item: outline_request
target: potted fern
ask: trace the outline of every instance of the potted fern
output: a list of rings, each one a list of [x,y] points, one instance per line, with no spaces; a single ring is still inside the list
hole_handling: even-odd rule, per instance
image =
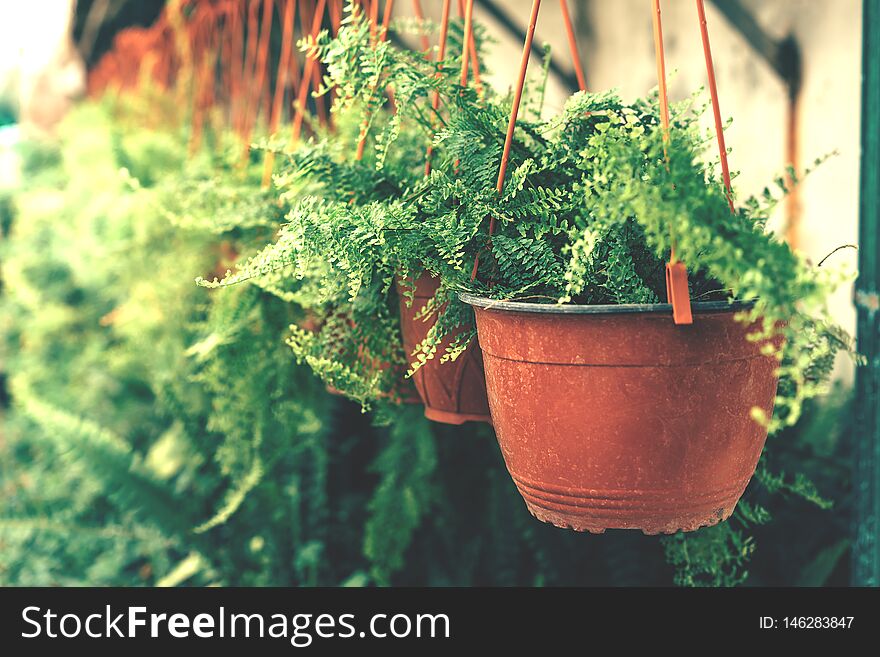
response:
[[[531,512],[544,521],[576,529],[638,528],[649,533],[691,530],[727,519],[750,480],[769,431],[796,422],[805,400],[819,393],[835,352],[851,343],[830,316],[825,302],[841,275],[812,267],[764,228],[785,184],[737,207],[705,153],[709,138],[696,126],[703,109],[696,96],[674,108],[671,131],[664,130],[657,97],[625,104],[613,93],[575,94],[558,116],[542,120],[543,85],[531,85],[525,96],[525,112],[512,135],[509,174],[504,186],[497,181],[511,99],[485,88],[480,96],[424,65],[409,53],[387,49],[383,77],[402,99],[383,144],[387,151],[398,125],[421,120],[420,100],[439,93],[445,113],[433,144],[438,166],[400,198],[389,198],[370,209],[378,231],[377,248],[360,256],[387,272],[419,273],[426,269],[439,283],[424,312],[434,314],[434,322],[417,349],[418,365],[443,350],[441,360],[455,361],[472,348],[469,309],[475,310],[493,423],[508,467]],[[689,295],[696,318],[691,326],[675,326],[667,303],[666,266],[674,241],[678,258],[690,266]],[[368,84],[352,74],[337,81],[354,97]],[[350,42],[345,52],[366,47]]]
[[[818,394],[834,353],[850,342],[830,316],[825,302],[840,274],[811,266],[764,228],[779,194],[770,192],[734,207],[705,151],[709,139],[698,127],[698,96],[673,108],[672,128],[665,140],[656,97],[624,104],[613,92],[573,95],[559,115],[542,119],[543,84],[530,84],[511,144],[509,174],[499,194],[497,181],[510,102],[509,96],[462,87],[448,65],[428,63],[420,54],[383,44],[378,50],[353,18],[334,41],[324,34],[312,46],[324,59],[344,107],[370,106],[378,80],[395,91],[395,111],[375,139],[375,171],[422,138],[434,147],[434,167],[429,177],[411,176],[395,192],[363,203],[300,201],[275,243],[242,270],[245,277],[295,264],[301,277],[317,262],[327,266],[312,283],[337,290],[345,284],[351,298],[385,321],[395,281],[404,299],[416,297],[417,317],[430,319],[410,359],[410,373],[430,362],[453,363],[473,352],[476,334],[483,353],[491,417],[509,470],[533,515],[556,525],[597,532],[610,528],[637,528],[649,533],[696,529],[728,518],[752,475],[769,431],[796,422],[804,400]],[[676,326],[667,303],[665,264],[674,240],[678,257],[689,266],[693,325]],[[377,346],[396,340],[391,324],[372,323]],[[430,102],[435,93],[441,98],[440,111]],[[421,291],[430,279],[433,295]]]
[[[816,373],[848,339],[827,314],[826,298],[836,282],[834,274],[813,268],[764,229],[775,196],[748,200],[732,214],[714,167],[703,162],[707,138],[697,126],[699,111],[692,100],[676,108],[670,141],[664,141],[655,101],[640,101],[627,106],[612,94],[581,94],[574,96],[556,120],[524,124],[515,144],[510,180],[500,198],[488,183],[474,180],[453,203],[486,203],[486,215],[495,217],[496,235],[481,232],[469,246],[485,250],[475,280],[460,275],[461,299],[473,307],[485,360],[492,417],[507,465],[530,511],[541,520],[583,531],[601,532],[608,528],[637,528],[649,533],[688,531],[728,518],[754,472],[769,430],[797,421],[802,402],[822,390]],[[665,262],[674,239],[678,256],[691,267],[690,294],[694,316],[692,326],[675,326],[666,297]],[[483,156],[478,139],[459,139],[461,128],[452,125],[448,134],[463,164]],[[487,130],[483,141],[497,139],[498,128]]]
[[[409,259],[410,251],[393,235],[395,218],[387,210],[405,202],[422,181],[426,148],[443,117],[436,107],[423,108],[431,95],[461,91],[452,73],[455,56],[432,63],[421,54],[372,38],[370,25],[357,5],[350,3],[342,29],[334,39],[326,32],[301,44],[311,57],[321,57],[330,74],[327,89],[335,90],[336,131],[289,152],[277,147],[273,151],[281,166],[274,180],[281,202],[291,209],[275,243],[219,281],[199,281],[204,286],[225,286],[249,280],[268,288],[279,289],[312,313],[316,321],[307,327],[293,327],[289,343],[299,359],[306,361],[329,386],[366,406],[386,401],[411,401],[409,374],[431,419],[454,424],[470,421],[490,421],[480,351],[471,341],[473,316],[456,298],[446,312],[450,294],[431,273],[430,263]],[[392,90],[394,104],[385,101],[385,88]],[[437,164],[447,159],[439,152],[433,154]],[[437,325],[438,310],[444,322]],[[452,26],[460,34],[460,22]],[[466,356],[458,359],[458,347]],[[371,148],[359,147],[366,140]]]
[[[362,289],[378,279],[383,284],[371,290],[376,300],[396,291],[399,309],[401,337],[411,376],[430,420],[458,425],[468,421],[490,422],[481,353],[471,339],[472,317],[457,317],[455,324],[437,325],[437,317],[452,318],[455,313],[447,313],[447,304],[439,299],[440,282],[427,262],[409,259],[407,255],[420,253],[417,248],[400,248],[392,226],[383,222],[395,220],[385,210],[402,196],[404,203],[419,180],[409,171],[401,175],[400,162],[412,167],[413,157],[421,169],[424,146],[444,120],[439,101],[453,91],[467,95],[467,57],[463,58],[461,44],[471,39],[475,45],[483,40],[479,29],[474,32],[470,18],[452,24],[453,55],[446,57],[446,42],[450,3],[446,2],[437,53],[416,52],[374,39],[368,21],[355,3],[349,3],[343,29],[332,40],[326,32],[305,45],[312,56],[323,59],[339,99],[334,111],[363,111],[358,141],[359,160],[370,128],[382,125],[376,108],[383,106],[385,89],[394,100],[383,129],[374,137],[375,168],[398,180],[399,193],[375,200],[364,213],[339,213],[332,222],[312,215],[311,220],[333,225],[332,232],[339,235],[369,237],[365,243],[353,240],[343,248],[326,249],[327,242],[316,244],[312,254],[320,260],[337,261],[349,280]],[[426,154],[426,172],[443,157],[429,144]],[[398,345],[401,339],[383,327],[381,333]],[[315,234],[307,224],[301,234]],[[458,83],[454,73],[461,67]],[[359,295],[352,289],[353,302]]]
[[[371,229],[370,205],[400,194],[421,169],[421,161],[409,155],[415,151],[403,148],[385,158],[381,168],[376,166],[376,155],[370,150],[361,161],[352,157],[350,147],[359,133],[362,113],[337,109],[334,131],[322,130],[316,137],[289,150],[283,138],[266,139],[260,146],[272,154],[277,164],[272,190],[260,192],[274,197],[274,206],[281,209],[283,221],[274,243],[254,256],[238,263],[218,279],[199,278],[198,285],[211,288],[231,286],[247,281],[307,310],[307,320],[291,327],[288,343],[297,359],[308,364],[332,392],[346,396],[366,406],[389,400],[394,403],[417,401],[410,381],[406,380],[397,309],[397,298],[390,290],[394,280],[383,281],[369,261],[357,263],[349,257],[350,251],[370,249],[378,234]],[[408,142],[408,134],[402,134],[401,143]],[[356,217],[359,221],[355,227],[350,220]],[[379,110],[377,121],[385,111]]]

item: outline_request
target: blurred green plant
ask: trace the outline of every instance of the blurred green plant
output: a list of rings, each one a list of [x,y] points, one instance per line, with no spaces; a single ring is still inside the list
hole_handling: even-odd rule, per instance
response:
[[[9,233],[1,244],[0,358],[11,396],[0,435],[0,583],[16,585],[196,585],[535,584],[602,583],[605,574],[595,558],[597,543],[534,526],[505,475],[495,443],[486,427],[462,430],[429,425],[419,407],[399,408],[387,427],[377,427],[358,406],[328,395],[305,367],[298,366],[285,342],[290,324],[303,320],[300,308],[255,285],[209,294],[193,285],[193,278],[227,266],[230,252],[253,253],[285,209],[268,203],[260,220],[226,230],[225,220],[215,225],[218,206],[231,216],[261,200],[259,153],[245,174],[221,156],[184,157],[185,139],[171,130],[144,129],[117,101],[82,105],[66,121],[58,151],[41,146],[26,187],[14,195]],[[645,576],[663,581],[663,561],[655,541],[645,545],[654,565]],[[184,189],[216,190],[182,199]],[[188,212],[169,211],[169,196]]]
[[[187,160],[182,136],[170,131],[138,129],[117,103],[81,106],[66,123],[56,170],[43,169],[15,199],[16,215],[3,248],[2,357],[14,403],[4,419],[0,484],[5,492],[0,533],[0,581],[24,584],[84,583],[101,584],[178,582],[183,563],[187,582],[207,584],[338,583],[370,567],[351,531],[335,522],[329,511],[329,420],[333,402],[293,360],[283,341],[289,325],[299,319],[296,308],[252,286],[208,298],[191,280],[224,265],[227,250],[245,249],[248,239],[266,239],[283,210],[255,203],[261,196],[257,158],[246,173],[229,166],[223,158]],[[200,194],[192,223],[168,221],[167,196],[213,185],[218,194]],[[217,220],[219,208],[262,207],[258,222],[226,231],[222,221],[205,231],[204,219]],[[234,183],[244,192],[230,200]],[[335,551],[348,558],[326,560]],[[380,557],[395,559],[393,549]],[[359,494],[370,500],[369,487]]]

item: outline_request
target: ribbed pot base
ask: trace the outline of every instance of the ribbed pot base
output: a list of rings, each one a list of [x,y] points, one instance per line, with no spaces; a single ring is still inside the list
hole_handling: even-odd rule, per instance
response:
[[[436,422],[454,425],[460,425],[470,421],[477,422],[482,422],[491,424],[491,417],[487,414],[471,414],[446,411],[426,406],[424,415],[428,419]]]
[[[592,515],[587,516],[578,513],[549,509],[535,505],[526,500],[526,508],[536,519],[560,528],[597,534],[603,533],[608,529],[630,529],[641,530],[645,535],[672,534],[682,531],[694,531],[703,527],[711,526],[728,519],[735,509],[738,498],[709,512],[672,514],[656,514],[633,516],[626,518],[603,518]]]
[[[602,533],[607,529],[636,529],[648,534],[670,534],[680,531],[691,531],[726,520],[732,513],[749,480],[736,481],[726,489],[700,493],[677,490],[606,490],[563,488],[548,489],[513,475],[513,479],[531,514],[540,520],[558,527],[593,533]]]
[[[632,529],[641,530],[645,535],[672,534],[682,531],[694,531],[703,527],[711,526],[728,519],[736,506],[735,500],[730,507],[720,508],[712,515],[688,515],[672,518],[663,519],[657,518],[645,518],[632,524],[614,524],[610,522],[598,522],[569,514],[564,514],[534,507],[527,502],[526,505],[529,511],[536,519],[562,529],[569,529],[579,532],[587,532],[595,534],[602,534],[608,529]]]

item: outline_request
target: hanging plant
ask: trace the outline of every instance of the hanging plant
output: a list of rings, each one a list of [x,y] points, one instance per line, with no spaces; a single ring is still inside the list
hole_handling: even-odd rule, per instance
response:
[[[366,405],[382,400],[398,402],[409,397],[399,327],[392,277],[384,277],[367,263],[365,268],[354,268],[350,253],[375,248],[384,227],[370,225],[370,207],[381,199],[399,197],[418,175],[423,162],[409,155],[414,149],[401,149],[379,169],[371,151],[362,161],[351,158],[351,147],[360,131],[360,113],[337,112],[334,133],[324,132],[319,139],[289,150],[266,143],[277,165],[272,193],[288,213],[273,247],[242,263],[220,280],[197,280],[204,287],[223,287],[249,281],[300,305],[311,314],[308,326],[294,328],[288,342],[297,358],[307,363],[335,390]],[[364,219],[355,231],[341,230],[334,217],[355,214]],[[412,138],[403,134],[403,143]]]
[[[463,88],[449,64],[432,64],[418,54],[383,44],[379,56],[355,12],[335,41],[323,34],[315,44],[346,104],[360,98],[368,109],[378,80],[395,91],[396,111],[378,142],[377,168],[384,171],[396,141],[409,125],[432,140],[433,169],[427,178],[412,180],[396,194],[361,205],[305,200],[293,210],[277,241],[238,272],[244,278],[293,264],[303,276],[311,262],[327,263],[321,286],[345,279],[352,300],[385,299],[394,281],[418,280],[426,272],[440,284],[416,315],[434,320],[411,358],[411,374],[433,360],[454,361],[468,353],[475,307],[493,419],[507,464],[531,511],[541,519],[582,530],[601,531],[608,527],[637,527],[651,533],[693,529],[728,518],[753,473],[768,431],[797,422],[804,401],[820,393],[835,352],[851,343],[827,311],[827,297],[841,279],[840,273],[813,267],[765,229],[768,216],[787,188],[780,177],[774,191],[736,204],[706,152],[711,137],[699,128],[699,95],[673,107],[667,130],[665,95],[625,104],[614,92],[575,94],[557,117],[541,119],[542,84],[525,86],[525,117],[509,124],[510,107],[521,99]],[[666,264],[674,242],[677,273],[688,263],[689,279],[678,279],[679,293],[692,300],[693,326],[675,326],[667,304]],[[375,336],[389,344],[399,338],[388,328]],[[414,298],[417,286],[400,284],[403,299]]]
[[[590,107],[579,107],[593,121],[596,111],[611,118],[586,135],[588,159],[577,163],[588,176],[574,180],[586,213],[567,227],[561,253],[569,255],[557,308],[513,301],[496,302],[498,288],[491,286],[483,297],[463,293],[462,299],[477,308],[477,323],[487,357],[487,383],[494,422],[509,471],[533,515],[558,526],[597,532],[610,528],[638,528],[647,533],[690,531],[729,518],[754,473],[768,430],[797,420],[803,401],[820,390],[811,373],[847,341],[832,324],[825,303],[831,287],[786,247],[763,232],[766,215],[757,201],[737,211],[730,183],[705,24],[701,21],[722,165],[723,188],[700,158],[703,143],[691,117],[680,115],[672,132],[666,95],[659,2],[654,1],[654,24],[658,58],[660,131],[636,116]],[[632,248],[618,233],[631,223],[643,233],[642,240],[657,257],[670,255],[663,280],[671,307],[622,301],[611,307],[572,303],[591,286],[596,245],[608,235]],[[553,280],[517,280],[523,261],[504,266],[511,249],[496,250],[493,241],[488,245],[494,260],[483,272],[493,284],[500,278],[510,292],[538,284],[539,291]],[[715,283],[725,302],[690,305],[694,293],[681,258],[695,266],[702,280]],[[529,50],[527,41],[496,188],[501,198]],[[642,297],[659,287],[618,253],[614,266],[624,265],[623,281]],[[675,325],[657,320],[655,313],[671,311]],[[528,170],[513,190],[524,189],[532,172]],[[786,377],[782,394],[776,395],[778,375]],[[480,274],[478,253],[470,281]],[[573,402],[579,398],[594,402],[579,408]],[[498,221],[494,213],[489,224],[490,237]],[[536,0],[531,20],[534,27],[539,4]],[[520,243],[527,254],[535,242]],[[545,250],[550,264],[556,249]],[[559,225],[545,226],[548,236]],[[518,240],[531,237],[519,230]]]
[[[331,388],[367,406],[383,400],[408,401],[407,358],[401,347],[411,351],[421,342],[419,308],[412,305],[413,293],[407,270],[390,268],[380,257],[386,241],[383,204],[406,196],[423,175],[426,140],[435,128],[436,111],[405,122],[399,108],[426,97],[432,89],[415,85],[410,97],[401,86],[388,86],[392,77],[385,67],[392,64],[399,75],[406,69],[395,57],[404,53],[432,77],[448,63],[429,63],[422,54],[392,49],[386,40],[373,38],[372,27],[357,5],[350,5],[338,37],[332,40],[326,32],[300,43],[310,61],[320,56],[330,73],[325,94],[333,90],[338,101],[334,104],[335,131],[290,151],[272,147],[272,159],[280,163],[274,182],[282,204],[292,207],[276,243],[219,281],[200,280],[199,284],[215,288],[250,281],[267,288],[290,289],[290,278],[299,282],[288,297],[312,312],[315,320],[310,327],[294,329],[289,342],[298,358],[309,363]],[[482,400],[465,419],[489,420],[478,350],[470,349],[477,389],[482,388]],[[437,399],[436,386],[417,375],[416,382],[423,400]],[[394,108],[386,105],[385,88],[393,90]],[[451,393],[448,404],[455,405],[458,395]],[[372,132],[373,125],[386,125],[385,130]],[[364,257],[367,253],[379,255],[379,261]],[[458,422],[454,413],[443,417]]]
[[[465,113],[451,120],[441,137],[450,156],[461,163],[462,179],[435,173],[418,208],[395,207],[404,234],[428,223],[428,252],[418,260],[433,263],[446,287],[471,292],[463,298],[476,307],[494,423],[507,464],[534,514],[557,525],[600,531],[608,527],[637,527],[652,533],[696,528],[728,517],[753,473],[768,431],[797,421],[803,401],[821,392],[836,350],[850,343],[828,314],[826,300],[840,275],[813,268],[763,229],[775,196],[749,200],[731,216],[724,189],[703,156],[708,141],[697,126],[698,113],[690,103],[676,107],[673,138],[665,142],[653,101],[624,105],[616,96],[580,94],[569,102],[561,118],[524,125],[513,145],[510,178],[501,197],[489,175],[467,176],[467,170],[479,171],[489,145],[500,141],[500,123],[482,128]],[[666,295],[664,266],[673,233],[679,258],[693,266],[689,290],[697,317],[692,328],[673,325],[670,307],[659,303]],[[466,263],[483,252],[476,280]],[[496,234],[488,240],[486,217],[495,217]],[[431,218],[444,217],[453,230],[444,231]],[[463,226],[474,232],[453,242]],[[599,499],[588,498],[585,491],[603,491]]]

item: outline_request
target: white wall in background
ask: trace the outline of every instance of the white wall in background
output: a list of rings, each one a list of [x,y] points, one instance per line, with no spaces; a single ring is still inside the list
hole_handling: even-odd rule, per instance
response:
[[[74,0],[4,0],[0,5],[0,96],[19,109],[20,120],[25,130],[50,130],[66,111],[72,100],[84,92],[84,69],[71,43],[70,26]]]
[[[840,151],[802,184],[801,195],[803,212],[798,247],[815,262],[839,245],[858,242],[858,186],[860,139],[861,0],[743,0],[760,24],[776,38],[794,34],[802,50],[804,79],[801,100],[799,135],[802,165],[830,152]],[[741,195],[759,192],[785,165],[786,91],[775,74],[750,48],[745,41],[708,0],[706,7],[722,113],[734,121],[726,134],[732,169],[742,171],[737,185]],[[591,32],[582,40],[589,86],[594,89],[618,87],[627,99],[642,94],[657,84],[649,0],[571,0],[581,22],[585,20]],[[663,0],[662,7],[668,71],[675,71],[670,87],[671,97],[681,99],[707,82],[694,0]],[[854,331],[855,321],[851,285],[846,285],[833,299],[834,314],[843,325]],[[835,262],[848,262],[855,270],[857,255],[853,249],[835,255]],[[840,374],[851,376],[851,366],[843,364]],[[781,208],[775,225],[780,225],[784,213]]]

